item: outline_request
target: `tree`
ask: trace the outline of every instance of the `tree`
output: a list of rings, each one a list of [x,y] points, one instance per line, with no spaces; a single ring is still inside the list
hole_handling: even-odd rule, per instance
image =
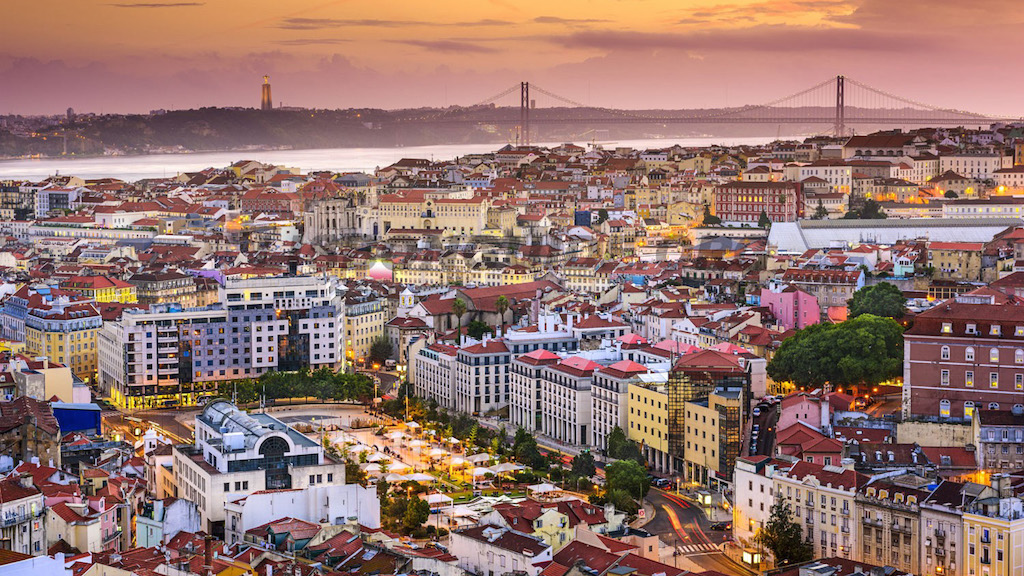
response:
[[[955,191],[949,190],[944,193],[944,198],[954,199],[958,198],[958,195]]]
[[[537,444],[536,438],[523,428],[519,427],[516,432],[513,440],[512,453],[516,461],[535,469],[543,469],[547,468],[547,463],[544,457],[541,453]]]
[[[461,340],[462,326],[462,316],[466,313],[467,309],[466,303],[460,298],[456,298],[452,305],[452,312],[456,317],[458,327],[457,336],[457,341]]]
[[[404,513],[402,517],[402,522],[403,526],[407,532],[412,532],[422,527],[426,522],[429,517],[430,509],[428,502],[418,496],[415,495],[408,498]]]
[[[584,477],[591,478],[596,472],[596,466],[594,457],[588,449],[573,457],[571,464],[571,472],[574,477]]]
[[[818,201],[817,206],[813,215],[813,219],[819,220],[828,218],[828,213],[827,209],[823,205],[822,201],[819,197]]]
[[[372,341],[369,352],[369,359],[373,364],[383,365],[386,360],[392,358],[394,352],[394,348],[390,339],[384,335],[379,335]]]
[[[787,501],[779,497],[772,507],[769,520],[756,536],[759,543],[771,552],[777,566],[781,566],[808,561],[813,558],[813,548],[803,540],[802,531],[799,525],[793,521],[790,507]]]
[[[762,211],[759,217],[758,223],[758,227],[763,228],[767,228],[771,226],[771,221],[768,216],[765,210]]]
[[[702,225],[707,226],[716,226],[721,224],[721,219],[711,213],[709,205],[705,205],[703,214]]]
[[[906,299],[901,290],[892,283],[884,282],[870,286],[866,286],[856,291],[848,302],[849,316],[853,318],[866,314],[897,319],[902,318],[905,312]]]
[[[860,212],[860,217],[863,219],[885,219],[887,216],[882,209],[880,204],[873,199],[867,199],[865,202],[863,207]]]
[[[595,225],[599,225],[603,223],[609,219],[609,214],[607,210],[603,208],[598,210],[598,216]]]
[[[505,315],[511,305],[508,299],[504,294],[498,297],[495,303],[495,308],[498,313],[500,318],[501,334],[504,335],[505,331]]]
[[[477,340],[481,340],[485,334],[492,332],[492,328],[485,322],[478,320],[473,320],[467,325],[466,334],[469,337]]]
[[[863,314],[840,324],[818,324],[802,329],[783,342],[767,367],[768,374],[774,381],[790,381],[799,386],[819,387],[829,383],[833,385],[862,385],[873,386],[902,374],[903,360],[903,347],[902,328],[895,320],[868,314]]]
[[[640,449],[635,442],[628,439],[624,431],[616,425],[609,433],[606,440],[608,457],[623,460],[633,460],[641,464],[645,461]]]
[[[646,470],[642,465],[633,460],[620,460],[606,467],[606,484],[609,494],[616,490],[621,490],[628,494],[630,498],[639,500],[648,492],[650,485]]]

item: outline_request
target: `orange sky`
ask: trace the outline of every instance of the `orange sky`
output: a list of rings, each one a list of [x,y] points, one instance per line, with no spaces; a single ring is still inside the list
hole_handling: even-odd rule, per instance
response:
[[[995,113],[1024,113],[1019,75],[1022,50],[1011,46],[1024,36],[1019,0],[744,0],[715,2],[684,0],[449,1],[275,0],[4,0],[5,32],[0,37],[0,87],[0,113],[58,112],[71,105],[81,111],[140,111],[208,105],[257,105],[261,75],[270,74],[278,103],[331,108],[471,104],[525,79],[585,104],[637,108],[735,105],[762,101],[807,87],[838,73],[932,104]]]

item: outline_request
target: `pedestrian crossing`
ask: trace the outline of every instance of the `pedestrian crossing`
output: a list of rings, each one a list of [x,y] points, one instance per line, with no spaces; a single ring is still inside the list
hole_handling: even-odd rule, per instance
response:
[[[719,549],[715,545],[705,543],[703,544],[685,545],[677,546],[677,551],[678,549],[682,555],[691,554],[713,552],[719,552]]]

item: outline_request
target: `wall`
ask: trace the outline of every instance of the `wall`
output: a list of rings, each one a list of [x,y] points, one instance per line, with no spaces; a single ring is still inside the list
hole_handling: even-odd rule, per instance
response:
[[[897,424],[896,442],[900,444],[916,443],[924,447],[941,446],[963,446],[974,443],[971,425],[967,424],[935,423],[924,422],[904,422]]]

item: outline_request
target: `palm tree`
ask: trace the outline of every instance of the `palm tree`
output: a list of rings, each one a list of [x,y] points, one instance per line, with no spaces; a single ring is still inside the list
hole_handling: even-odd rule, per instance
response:
[[[452,311],[456,316],[458,325],[457,342],[461,342],[462,316],[466,313],[467,309],[466,303],[460,298],[456,298],[452,305]]]
[[[496,300],[496,309],[500,317],[501,331],[502,336],[504,336],[505,330],[505,314],[509,308],[510,304],[506,296],[502,295]]]

